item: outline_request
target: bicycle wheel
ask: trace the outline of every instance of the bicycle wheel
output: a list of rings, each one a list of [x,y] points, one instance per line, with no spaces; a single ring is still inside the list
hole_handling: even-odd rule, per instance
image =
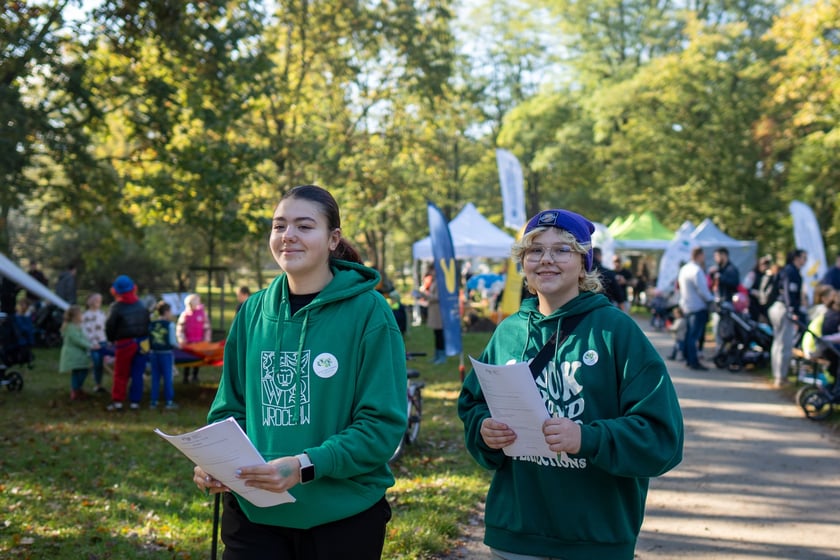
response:
[[[422,410],[422,396],[420,388],[422,384],[417,384],[410,388],[407,399],[407,413],[408,421],[407,428],[402,437],[389,462],[393,462],[400,458],[408,445],[413,445],[417,440],[419,436],[420,425]]]
[[[817,385],[813,384],[807,384],[799,388],[796,393],[794,399],[797,404],[804,409],[805,405],[805,398],[815,391],[819,391],[820,389]]]
[[[830,397],[819,388],[815,387],[806,387],[799,396],[799,403],[807,418],[817,421],[824,420],[830,416],[833,411],[833,405]]]
[[[6,385],[8,391],[21,391],[23,387],[23,376],[18,372],[13,370],[6,373],[6,378],[4,381]]]
[[[407,444],[412,445],[416,443],[419,435],[422,413],[422,393],[420,387],[414,387],[413,393],[409,400],[408,413],[408,427],[404,438]]]

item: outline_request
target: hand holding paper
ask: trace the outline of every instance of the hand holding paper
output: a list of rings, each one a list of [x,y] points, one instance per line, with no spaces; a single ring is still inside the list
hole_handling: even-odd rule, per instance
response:
[[[482,363],[470,357],[475,372],[478,378],[493,419],[506,424],[516,433],[516,440],[510,445],[502,449],[507,456],[539,456],[556,458],[557,454],[549,449],[542,431],[543,422],[550,417],[544,405],[527,363],[522,362],[510,365],[499,366]]]
[[[276,493],[248,486],[236,476],[236,470],[242,467],[266,464],[265,460],[258,452],[239,425],[232,417],[225,420],[205,426],[195,431],[179,435],[169,435],[156,428],[155,433],[172,444],[203,470],[236,493],[259,507],[267,507],[296,501],[289,492]]]

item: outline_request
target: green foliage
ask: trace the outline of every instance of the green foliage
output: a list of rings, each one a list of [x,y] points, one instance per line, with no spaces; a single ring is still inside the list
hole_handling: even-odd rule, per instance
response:
[[[769,182],[758,173],[761,157],[759,146],[753,140],[751,125],[760,117],[760,106],[766,84],[768,64],[759,62],[760,69],[750,64],[757,52],[753,41],[744,38],[744,26],[740,24],[711,28],[697,22],[689,26],[690,42],[681,53],[661,57],[640,69],[633,79],[602,89],[591,101],[591,111],[600,116],[595,125],[599,159],[605,164],[601,182],[612,199],[622,201],[626,208],[657,210],[668,226],[676,229],[682,220],[690,219],[697,223],[709,215],[735,238],[750,238],[772,218],[769,211],[780,203],[768,194]]]
[[[840,180],[840,164],[837,157],[840,134],[837,116],[840,111],[840,39],[837,28],[840,11],[836,2],[825,0],[816,2],[798,2],[777,19],[768,35],[784,53],[775,62],[770,82],[775,88],[766,103],[768,117],[764,123],[762,140],[772,149],[771,165],[790,171],[787,176],[791,198],[797,198],[811,205],[824,232],[826,245],[840,250],[840,201],[836,188]]]
[[[0,387],[0,420],[6,428],[0,438],[0,506],[4,524],[0,536],[0,555],[4,558],[53,558],[57,560],[84,558],[208,558],[210,546],[213,501],[193,486],[191,463],[176,450],[152,433],[156,427],[168,433],[182,433],[203,425],[219,375],[219,368],[201,368],[201,385],[176,385],[177,411],[146,410],[116,414],[103,411],[109,397],[96,395],[83,402],[69,402],[69,377],[57,373],[58,350],[36,349],[36,369],[24,370],[25,386],[19,394]],[[446,365],[434,366],[420,358],[408,364],[421,370],[425,382],[423,419],[419,444],[409,449],[394,467],[397,482],[388,494],[395,515],[388,526],[384,558],[429,559],[449,549],[459,534],[458,523],[464,523],[487,491],[488,476],[464,451],[462,427],[454,409],[460,384],[454,357]],[[432,331],[420,326],[409,331],[407,346],[414,351],[432,350]],[[487,341],[488,335],[464,334],[465,352],[477,355]]]
[[[0,252],[9,254],[13,244],[7,220],[11,211],[20,208],[29,199],[41,196],[44,191],[55,191],[86,182],[86,177],[97,174],[96,165],[87,151],[90,141],[87,125],[98,118],[99,112],[84,79],[86,68],[79,55],[79,46],[65,29],[61,11],[63,5],[50,2],[9,2],[0,13],[0,95],[0,177],[4,183],[0,194]],[[74,193],[79,207],[84,207],[86,193],[83,189]]]
[[[2,14],[0,77],[1,150],[0,251],[19,257],[34,254],[62,262],[77,228],[107,232],[96,252],[110,260],[125,241],[148,249],[163,275],[184,279],[189,265],[222,265],[260,273],[265,262],[266,219],[282,192],[290,185],[317,182],[335,191],[344,211],[344,230],[374,267],[395,271],[411,260],[410,243],[426,234],[425,200],[433,201],[451,218],[470,200],[498,224],[502,211],[493,147],[513,150],[524,166],[529,214],[545,206],[570,206],[603,223],[632,211],[651,209],[670,227],[711,216],[730,236],[758,239],[764,252],[790,248],[789,201],[799,198],[813,207],[830,246],[840,246],[836,191],[837,8],[832,1],[794,2],[777,15],[777,2],[647,2],[638,0],[477,2],[464,7],[456,22],[452,2],[285,2],[272,13],[258,0],[169,1],[106,0],[98,4],[92,23],[64,24],[61,3],[14,2]],[[177,238],[177,249],[160,241]],[[60,232],[61,243],[46,242]]]

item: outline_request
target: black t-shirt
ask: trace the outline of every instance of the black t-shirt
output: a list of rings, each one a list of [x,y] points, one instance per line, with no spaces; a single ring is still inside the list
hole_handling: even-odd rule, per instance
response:
[[[318,296],[320,292],[309,294],[295,294],[291,293],[289,294],[290,310],[290,315],[294,315],[298,311],[310,303]]]

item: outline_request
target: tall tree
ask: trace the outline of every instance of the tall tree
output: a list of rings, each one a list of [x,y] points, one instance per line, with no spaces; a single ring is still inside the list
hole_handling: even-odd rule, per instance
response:
[[[798,2],[779,17],[768,35],[785,53],[776,61],[771,82],[775,88],[767,104],[768,116],[761,129],[768,148],[768,169],[782,170],[787,183],[787,199],[797,198],[811,205],[823,230],[827,245],[840,249],[840,163],[837,156],[840,151],[840,125],[837,120],[840,109],[840,6],[830,0]]]
[[[761,172],[761,149],[752,132],[761,115],[761,106],[770,66],[768,57],[774,52],[767,44],[744,33],[744,23],[713,27],[697,21],[689,26],[689,42],[683,52],[658,58],[639,70],[634,78],[599,91],[593,100],[594,113],[599,115],[595,133],[600,139],[598,153],[604,167],[601,182],[613,199],[634,210],[655,209],[672,228],[679,226],[678,220],[690,218],[696,222],[711,215],[727,233],[736,237],[751,237],[775,224],[779,216],[778,194],[770,190],[772,183]]]
[[[243,238],[249,227],[240,211],[240,196],[249,184],[251,173],[265,155],[250,144],[250,131],[244,123],[250,97],[263,94],[254,87],[252,77],[266,66],[262,54],[253,48],[263,30],[259,3],[247,1],[104,3],[97,12],[104,24],[99,37],[97,91],[111,103],[109,136],[100,138],[102,156],[108,158],[117,172],[124,206],[137,226],[158,223],[189,224],[191,229],[182,231],[182,243],[190,245],[190,239],[203,245],[183,266],[217,267],[220,244]]]
[[[72,32],[66,28],[61,12],[70,4],[69,0],[58,2],[18,1],[5,3],[0,13],[0,87],[0,174],[3,184],[0,194],[0,252],[9,253],[11,245],[8,217],[11,211],[21,208],[24,201],[39,198],[46,193],[54,194],[70,190],[75,191],[78,211],[91,210],[84,203],[88,191],[84,187],[94,165],[90,157],[89,126],[100,116],[95,102],[85,84],[86,67]]]
[[[421,2],[404,1],[377,5],[349,0],[342,2],[291,2],[278,12],[262,46],[274,70],[256,77],[264,82],[265,97],[256,100],[253,121],[276,169],[276,185],[319,181],[336,192],[349,219],[346,233],[353,234],[373,266],[384,267],[388,234],[401,228],[401,221],[415,198],[406,195],[404,186],[421,181],[410,145],[415,137],[417,114],[440,97],[451,71],[452,39],[449,29],[451,14],[447,1]]]

